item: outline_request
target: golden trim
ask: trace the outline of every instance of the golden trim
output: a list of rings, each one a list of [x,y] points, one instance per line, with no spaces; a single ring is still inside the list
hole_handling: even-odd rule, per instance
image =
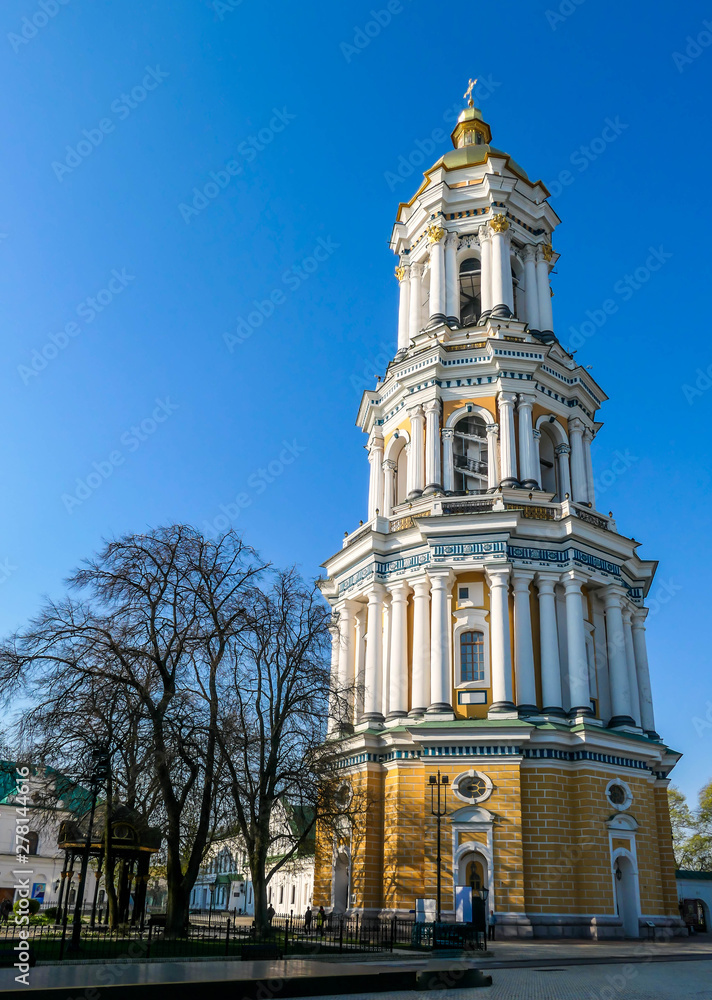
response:
[[[405,277],[406,271],[405,267],[401,265],[397,265],[394,273],[399,282]]]
[[[496,233],[502,233],[506,231],[510,228],[510,224],[503,213],[498,213],[492,217],[489,223],[491,229]]]
[[[437,223],[431,223],[427,228],[427,235],[430,244],[435,244],[440,242],[445,235],[445,230]]]

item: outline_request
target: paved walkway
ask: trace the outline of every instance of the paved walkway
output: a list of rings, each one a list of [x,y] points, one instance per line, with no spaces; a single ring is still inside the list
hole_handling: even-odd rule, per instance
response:
[[[708,935],[665,942],[502,941],[491,944],[492,954],[464,961],[465,966],[491,970],[495,986],[483,994],[455,988],[439,995],[454,1000],[483,996],[521,1000],[556,1000],[560,997],[581,1000],[623,1000],[643,998],[712,1000],[712,936]],[[389,956],[345,956],[341,962],[294,958],[278,962],[204,961],[137,963],[115,963],[38,966],[30,971],[30,989],[51,999],[54,991],[81,991],[96,985],[101,996],[113,995],[132,985],[177,984],[172,995],[178,997],[178,984],[185,984],[192,995],[196,983],[227,984],[258,980],[281,980],[286,978],[338,976],[341,982],[351,977],[357,990],[359,974],[379,972],[399,973],[422,968],[451,968],[458,960],[433,958],[403,952]],[[27,987],[14,982],[15,970],[0,969],[0,991],[28,991]],[[386,994],[356,993],[343,995],[342,1000],[366,997],[375,1000]],[[423,994],[407,992],[387,994],[394,1000],[410,1000]],[[666,990],[673,992],[649,992],[654,988]]]

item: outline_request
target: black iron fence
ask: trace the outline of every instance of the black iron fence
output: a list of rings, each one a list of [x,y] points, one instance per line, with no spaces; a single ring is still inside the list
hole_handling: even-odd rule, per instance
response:
[[[210,957],[275,958],[287,955],[357,952],[388,952],[405,947],[420,950],[459,949],[471,950],[485,947],[484,936],[477,934],[470,924],[418,923],[410,919],[393,918],[387,919],[327,915],[322,921],[317,913],[310,922],[303,917],[274,917],[266,931],[258,936],[253,924],[225,919],[211,922],[210,926],[192,921],[179,935],[167,934],[160,918],[155,917],[143,926],[124,926],[114,929],[83,921],[78,952],[71,949],[72,923],[34,925],[22,930],[28,934],[33,960],[43,962],[70,961],[76,959],[97,959],[101,960]],[[0,927],[0,952],[8,953],[19,940],[18,930],[12,919]]]

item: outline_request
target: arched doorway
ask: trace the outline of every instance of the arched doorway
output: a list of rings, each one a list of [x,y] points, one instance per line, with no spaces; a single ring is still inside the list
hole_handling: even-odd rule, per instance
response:
[[[621,919],[625,936],[629,938],[638,938],[640,933],[639,922],[639,912],[637,882],[637,874],[634,869],[630,858],[625,855],[619,855],[615,861],[615,884],[617,912]]]
[[[472,889],[481,890],[488,888],[488,873],[487,862],[484,856],[476,851],[468,851],[461,855],[458,864],[458,874],[456,892],[456,920],[467,922],[472,921]]]
[[[348,907],[349,903],[349,860],[346,853],[342,852],[337,855],[334,868],[333,885],[333,912],[337,914],[344,913]]]

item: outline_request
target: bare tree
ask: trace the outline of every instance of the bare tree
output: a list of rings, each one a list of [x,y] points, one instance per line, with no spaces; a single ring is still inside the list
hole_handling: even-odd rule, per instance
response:
[[[231,674],[222,677],[218,734],[238,830],[247,851],[254,889],[255,919],[260,931],[267,925],[267,885],[276,872],[302,854],[313,841],[317,821],[323,826],[330,817],[342,812],[335,800],[334,744],[325,740],[327,716],[341,693],[330,687],[329,658],[334,624],[331,613],[316,589],[308,587],[294,570],[274,573],[271,588],[255,591],[248,610],[247,623],[231,648]]]
[[[218,742],[221,676],[227,665],[225,661],[245,627],[247,606],[254,603],[254,587],[263,566],[233,531],[211,542],[190,526],[176,525],[112,541],[68,580],[73,595],[47,605],[35,620],[0,649],[0,687],[7,697],[24,680],[34,690],[64,691],[85,682],[115,687],[139,707],[139,726],[127,738],[146,740],[156,795],[156,811],[162,816],[166,847],[167,933],[178,932],[186,923],[190,893],[215,826],[224,755]],[[137,772],[134,784],[127,768],[124,794],[139,798],[145,789]],[[115,744],[121,754],[126,751],[123,733]]]

